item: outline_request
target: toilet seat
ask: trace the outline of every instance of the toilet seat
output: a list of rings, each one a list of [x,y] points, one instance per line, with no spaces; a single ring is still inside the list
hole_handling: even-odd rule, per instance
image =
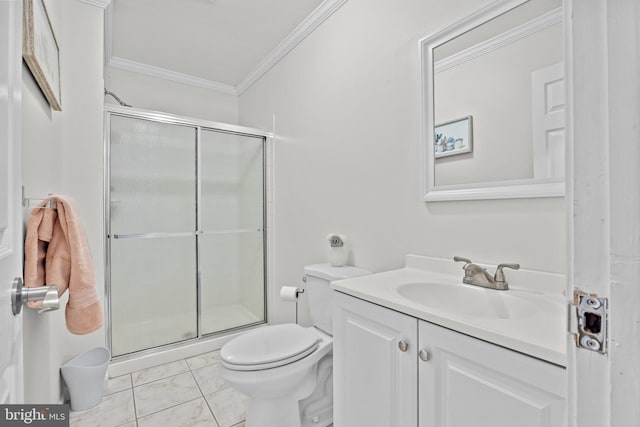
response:
[[[228,369],[240,371],[254,371],[279,367],[299,360],[314,352],[319,347],[320,338],[309,329],[296,324],[282,324],[280,325],[268,326],[248,332],[228,342],[221,350],[220,357],[222,365]]]

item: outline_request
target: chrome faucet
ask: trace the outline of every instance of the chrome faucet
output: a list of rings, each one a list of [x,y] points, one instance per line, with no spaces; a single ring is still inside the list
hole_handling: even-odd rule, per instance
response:
[[[502,268],[510,268],[516,270],[520,268],[520,264],[499,264],[493,277],[482,267],[463,257],[456,256],[452,259],[457,262],[465,262],[463,269],[465,272],[463,283],[471,285],[479,286],[497,290],[508,290],[508,284]]]

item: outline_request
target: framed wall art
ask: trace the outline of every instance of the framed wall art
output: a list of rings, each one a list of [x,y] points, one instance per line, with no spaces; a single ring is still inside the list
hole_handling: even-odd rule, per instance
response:
[[[472,116],[467,116],[462,118],[443,123],[435,126],[434,147],[435,158],[439,158],[443,157],[472,152],[472,139],[473,134],[472,129]]]
[[[60,57],[58,44],[43,0],[24,0],[23,17],[23,57],[26,63],[47,100],[53,110],[61,111]]]

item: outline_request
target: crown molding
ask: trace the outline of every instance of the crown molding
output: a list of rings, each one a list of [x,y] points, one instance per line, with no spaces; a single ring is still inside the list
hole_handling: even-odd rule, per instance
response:
[[[348,0],[325,0],[272,51],[236,86],[236,90],[239,96],[243,93],[275,65],[305,38],[342,6]]]
[[[137,73],[149,76],[207,89],[233,95],[237,95],[236,89],[233,86],[178,72],[137,62],[122,58],[116,57],[111,57],[107,65],[109,67]]]
[[[99,7],[105,9],[111,4],[112,0],[79,0],[80,2]]]
[[[499,48],[524,38],[530,35],[545,29],[555,24],[562,22],[563,12],[561,8],[554,10],[533,19],[519,26],[504,32],[496,36],[440,60],[434,64],[434,73],[438,73],[491,52]]]
[[[344,4],[349,0],[325,0],[302,22],[272,51],[264,58],[258,64],[236,87],[229,85],[133,61],[118,57],[112,56],[112,7],[108,7],[105,23],[105,62],[106,66],[185,84],[217,91],[228,94],[239,96],[258,80],[312,32]],[[111,0],[79,0],[88,3],[104,3],[108,6]]]

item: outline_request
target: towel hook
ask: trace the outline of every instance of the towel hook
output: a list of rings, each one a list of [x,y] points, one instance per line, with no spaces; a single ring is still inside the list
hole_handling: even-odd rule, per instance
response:
[[[22,199],[22,203],[23,207],[31,207],[31,202],[39,203],[43,202],[46,198],[28,198],[23,196]],[[55,209],[57,208],[57,204],[55,200],[48,200],[45,206],[39,207],[35,206],[32,208],[48,208]],[[47,197],[49,197],[53,195],[52,193],[49,193]],[[23,190],[23,195],[24,193],[24,188]]]

